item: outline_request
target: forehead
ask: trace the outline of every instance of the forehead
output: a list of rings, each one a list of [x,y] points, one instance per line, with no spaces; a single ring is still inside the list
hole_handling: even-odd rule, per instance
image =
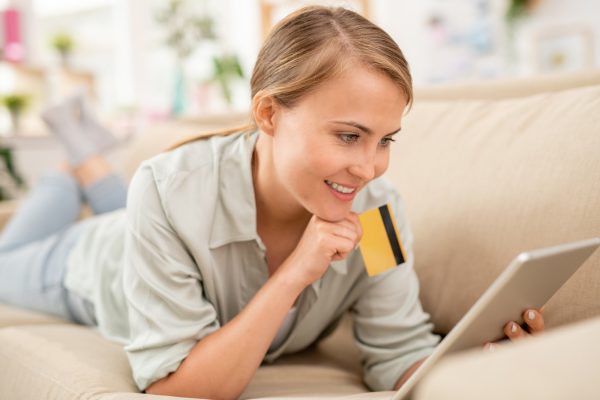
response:
[[[346,118],[359,119],[365,123],[383,119],[388,120],[390,124],[395,125],[397,129],[406,104],[406,97],[400,87],[390,78],[382,73],[364,66],[354,65],[347,68],[340,74],[322,83],[315,89],[302,98],[296,106],[301,111],[311,112],[315,117],[328,118]]]

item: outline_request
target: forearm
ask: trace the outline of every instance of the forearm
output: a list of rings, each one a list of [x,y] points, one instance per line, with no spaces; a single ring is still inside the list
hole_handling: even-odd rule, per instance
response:
[[[416,362],[410,367],[406,370],[406,371],[398,380],[394,388],[394,390],[398,390],[412,375],[426,359],[427,358],[424,358]]]
[[[176,371],[167,377],[156,382],[147,389],[147,393],[191,397],[198,397],[216,399],[234,399],[239,397],[252,378],[262,361],[275,335],[287,313],[304,287],[289,279],[286,274],[276,273],[271,277],[242,311],[233,319],[218,330],[199,341]]]

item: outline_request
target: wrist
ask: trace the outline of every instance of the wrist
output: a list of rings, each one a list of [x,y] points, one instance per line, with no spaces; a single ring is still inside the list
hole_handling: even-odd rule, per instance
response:
[[[293,294],[298,295],[303,291],[305,287],[311,283],[306,283],[304,279],[292,268],[288,267],[290,260],[286,260],[278,269],[272,277],[276,282],[278,287],[285,288],[288,292]]]

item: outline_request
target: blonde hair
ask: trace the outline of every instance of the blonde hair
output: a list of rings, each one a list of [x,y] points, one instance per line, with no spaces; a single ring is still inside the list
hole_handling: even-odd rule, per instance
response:
[[[279,22],[270,32],[258,55],[251,78],[251,95],[253,100],[258,94],[272,97],[285,107],[291,108],[303,97],[327,80],[340,75],[349,66],[359,64],[382,73],[391,79],[402,91],[409,107],[413,100],[412,81],[408,65],[399,47],[386,32],[362,16],[350,10],[338,7],[308,6],[295,11]],[[242,127],[197,135],[178,144],[178,146],[199,139],[216,135],[225,135],[237,132],[257,130],[253,120],[251,123]]]

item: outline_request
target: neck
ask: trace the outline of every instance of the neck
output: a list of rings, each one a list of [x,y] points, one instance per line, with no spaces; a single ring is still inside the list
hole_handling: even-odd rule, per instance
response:
[[[263,133],[259,133],[252,160],[252,170],[257,211],[257,225],[271,227],[300,228],[304,229],[312,215],[289,194],[278,179],[274,169],[272,153],[272,141],[271,137]]]

